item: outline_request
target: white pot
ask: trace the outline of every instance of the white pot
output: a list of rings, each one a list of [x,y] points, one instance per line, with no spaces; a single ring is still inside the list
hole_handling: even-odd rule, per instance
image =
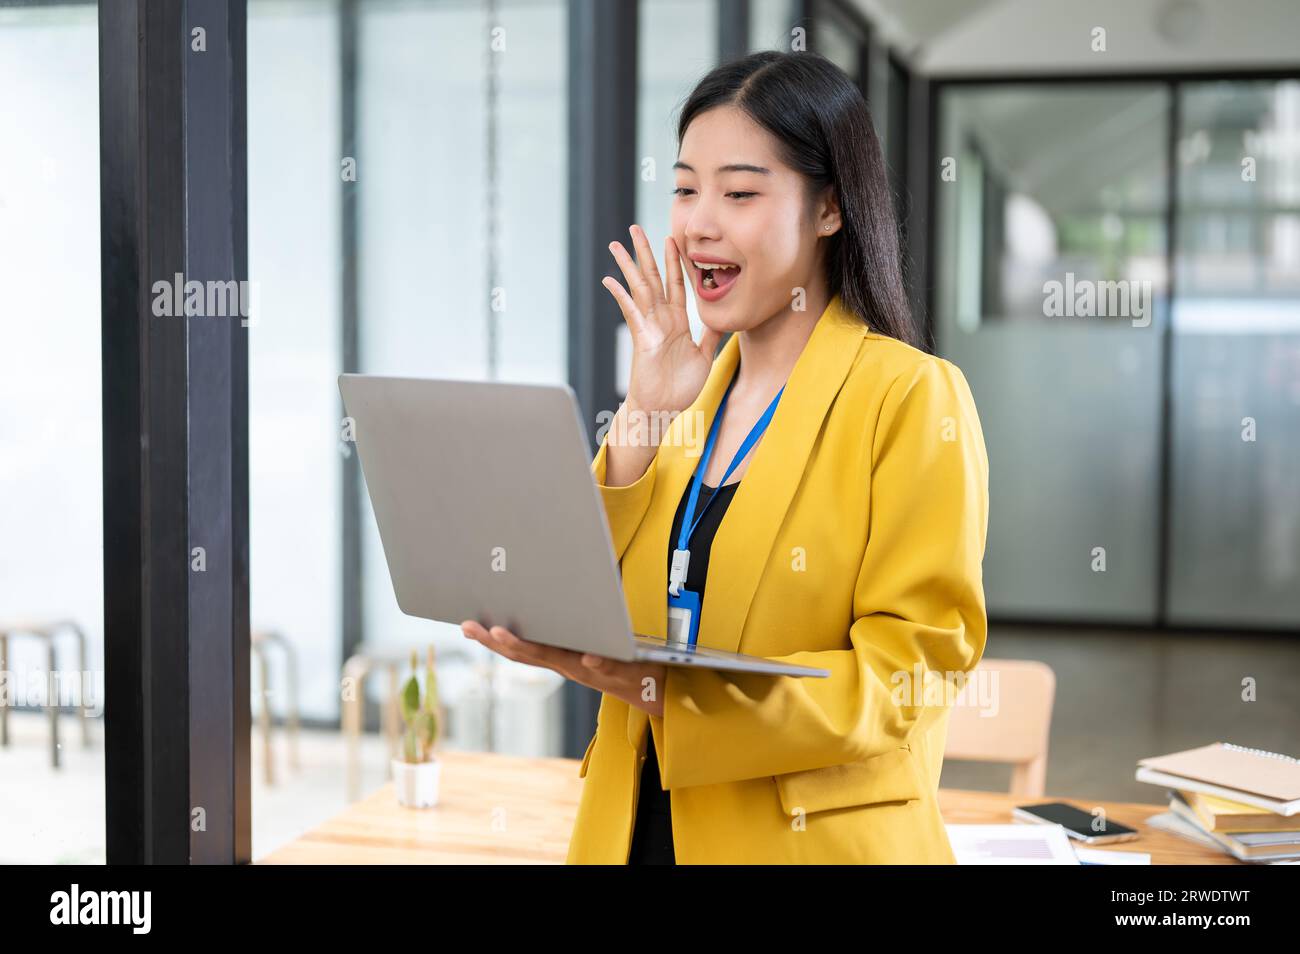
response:
[[[400,805],[413,808],[425,808],[434,806],[438,803],[440,762],[436,758],[430,762],[410,763],[395,757],[392,761],[392,770],[397,798]]]

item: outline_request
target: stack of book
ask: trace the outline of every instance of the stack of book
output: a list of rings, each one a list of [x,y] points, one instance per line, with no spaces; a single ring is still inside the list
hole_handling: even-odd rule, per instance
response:
[[[1170,811],[1146,820],[1152,826],[1224,851],[1240,860],[1252,862],[1276,862],[1300,859],[1300,759],[1226,743],[1216,743],[1182,752],[1139,760],[1136,780],[1166,787],[1170,800]]]

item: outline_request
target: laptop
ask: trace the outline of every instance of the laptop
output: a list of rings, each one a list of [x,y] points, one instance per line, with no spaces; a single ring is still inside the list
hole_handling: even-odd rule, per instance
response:
[[[576,396],[568,385],[545,385],[344,374],[338,379],[399,607],[407,615],[459,625],[464,619],[505,627],[526,640],[623,661],[825,678],[830,671],[698,646],[693,647],[632,632],[604,508],[590,469],[590,451]]]

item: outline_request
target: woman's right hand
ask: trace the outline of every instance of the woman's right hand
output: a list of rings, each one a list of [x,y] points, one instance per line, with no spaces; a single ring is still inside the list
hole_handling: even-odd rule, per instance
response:
[[[632,337],[632,363],[627,398],[633,410],[646,414],[664,413],[674,415],[688,408],[701,392],[709,374],[721,333],[706,327],[699,344],[693,340],[688,322],[682,258],[671,235],[665,238],[665,263],[669,284],[664,288],[647,236],[638,224],[629,228],[636,254],[636,262],[618,241],[609,246],[626,279],[630,293],[614,277],[606,277],[601,283],[609,290],[620,307]]]

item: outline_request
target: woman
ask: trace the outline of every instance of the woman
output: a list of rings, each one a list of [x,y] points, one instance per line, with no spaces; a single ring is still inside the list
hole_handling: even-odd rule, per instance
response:
[[[463,632],[511,659],[547,667],[603,692],[597,729],[579,771],[586,779],[568,855],[569,863],[953,863],[936,800],[950,697],[944,694],[978,663],[987,637],[981,570],[987,519],[987,456],[970,390],[956,366],[918,350],[905,296],[886,174],[865,102],[846,75],[818,55],[763,52],[720,66],[702,80],[683,107],[664,287],[645,232],[631,228],[635,262],[618,242],[610,246],[629,288],[605,279],[631,331],[634,353],[628,395],[593,460],[635,633],[666,635],[686,592],[703,600],[695,615],[698,644],[829,669],[830,678],[801,678],[625,663],[528,643],[501,628],[465,621]],[[696,345],[688,328],[683,269],[690,275],[705,331]],[[674,572],[674,553],[689,550],[684,573]],[[700,443],[716,429],[706,461]]]

